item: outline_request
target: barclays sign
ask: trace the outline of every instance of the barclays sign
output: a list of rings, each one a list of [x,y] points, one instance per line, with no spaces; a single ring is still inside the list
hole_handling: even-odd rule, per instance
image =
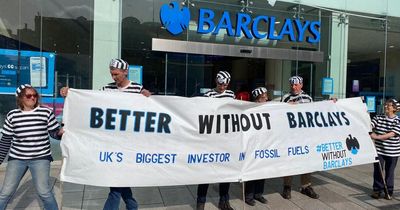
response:
[[[253,18],[249,14],[243,13],[236,13],[235,18],[236,25],[232,25],[231,14],[227,11],[224,10],[220,18],[216,19],[214,11],[209,9],[199,8],[199,17],[197,21],[197,33],[204,34],[211,34],[215,35],[219,34],[221,30],[225,30],[228,36],[238,37],[242,36],[242,32],[248,39],[258,39],[281,40],[286,37],[292,42],[301,42],[305,41],[311,43],[316,43],[320,41],[320,33],[319,29],[322,24],[318,21],[302,21],[298,19],[293,20],[288,18],[285,19],[283,25],[277,34],[273,32],[277,31],[276,22],[276,17],[261,15]],[[178,2],[171,2],[173,3],[163,5],[160,10],[160,17],[162,25],[173,35],[178,35],[188,28],[190,20],[190,14],[189,9],[185,7],[180,10]],[[259,28],[260,24],[266,25],[265,32],[260,31]]]

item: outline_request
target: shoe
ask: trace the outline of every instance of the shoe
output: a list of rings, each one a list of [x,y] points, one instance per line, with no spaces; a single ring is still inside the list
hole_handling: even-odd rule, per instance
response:
[[[268,202],[267,199],[266,199],[262,196],[255,196],[255,198],[254,199],[264,204],[266,204]]]
[[[282,197],[285,199],[291,199],[291,186],[284,186],[282,194]]]
[[[245,199],[245,203],[251,206],[255,206],[256,204],[255,200],[253,199]]]
[[[205,203],[197,203],[196,208],[196,210],[204,210],[205,206]]]
[[[311,186],[309,186],[305,188],[301,188],[301,192],[300,190],[301,193],[306,195],[310,197],[310,198],[317,199],[319,198],[319,195],[316,193],[315,192]]]
[[[393,198],[393,193],[388,192],[390,193],[388,194],[385,193],[385,197],[383,197],[387,200],[392,200]]]
[[[229,201],[220,201],[218,205],[218,208],[221,210],[234,210],[230,205]]]
[[[381,193],[383,192],[378,191],[374,191],[370,196],[375,199],[380,199],[381,197]]]

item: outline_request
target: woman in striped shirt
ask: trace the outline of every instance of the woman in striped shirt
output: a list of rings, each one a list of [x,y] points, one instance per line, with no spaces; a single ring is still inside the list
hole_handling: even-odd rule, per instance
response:
[[[30,170],[32,177],[32,181],[43,203],[44,209],[49,210],[57,210],[58,206],[52,190],[52,186],[49,182],[50,174],[50,163],[52,159],[50,147],[49,134],[56,139],[61,139],[63,132],[55,118],[54,114],[49,108],[40,106],[38,92],[31,86],[26,84],[18,87],[16,93],[16,97],[18,108],[10,111],[7,115],[3,126],[2,135],[0,142],[0,163],[2,163],[6,155],[9,154],[5,177],[0,194],[0,210],[5,209],[10,199],[18,187],[18,185],[28,169]]]
[[[378,155],[378,159],[381,164],[382,168],[385,172],[385,179],[387,186],[388,191],[384,198],[391,199],[393,194],[394,184],[394,173],[398,158],[400,155],[400,118],[395,114],[399,109],[399,105],[396,99],[391,99],[385,102],[385,115],[378,115],[373,118],[371,123],[373,132],[370,135],[374,141]],[[384,183],[381,175],[379,163],[374,163],[374,172],[373,193],[370,197],[377,199],[381,198],[382,193],[384,190]]]

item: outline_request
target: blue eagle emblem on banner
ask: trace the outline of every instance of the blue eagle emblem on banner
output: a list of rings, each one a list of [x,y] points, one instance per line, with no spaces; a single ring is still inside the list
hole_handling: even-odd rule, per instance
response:
[[[160,12],[160,17],[162,25],[168,30],[171,34],[176,35],[181,33],[188,27],[190,19],[190,14],[189,10],[186,6],[180,10],[179,5],[178,3],[174,1],[169,4],[166,4],[161,7]]]

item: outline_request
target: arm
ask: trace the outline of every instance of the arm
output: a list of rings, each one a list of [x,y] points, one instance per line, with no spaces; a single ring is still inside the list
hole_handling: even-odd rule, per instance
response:
[[[63,128],[61,128],[58,122],[55,118],[55,116],[53,112],[51,111],[49,112],[48,121],[48,132],[51,137],[55,139],[60,140],[64,132]]]
[[[7,135],[3,134],[2,138],[0,140],[0,165],[3,162],[8,153],[11,146],[12,137]]]
[[[61,140],[61,138],[64,132],[64,129],[62,128],[60,128],[55,130],[49,131],[49,135],[53,138],[59,140]]]
[[[370,135],[371,138],[377,140],[386,140],[392,137],[396,136],[396,134],[395,133],[391,131],[392,132],[389,132],[385,134],[379,135],[373,132]]]

